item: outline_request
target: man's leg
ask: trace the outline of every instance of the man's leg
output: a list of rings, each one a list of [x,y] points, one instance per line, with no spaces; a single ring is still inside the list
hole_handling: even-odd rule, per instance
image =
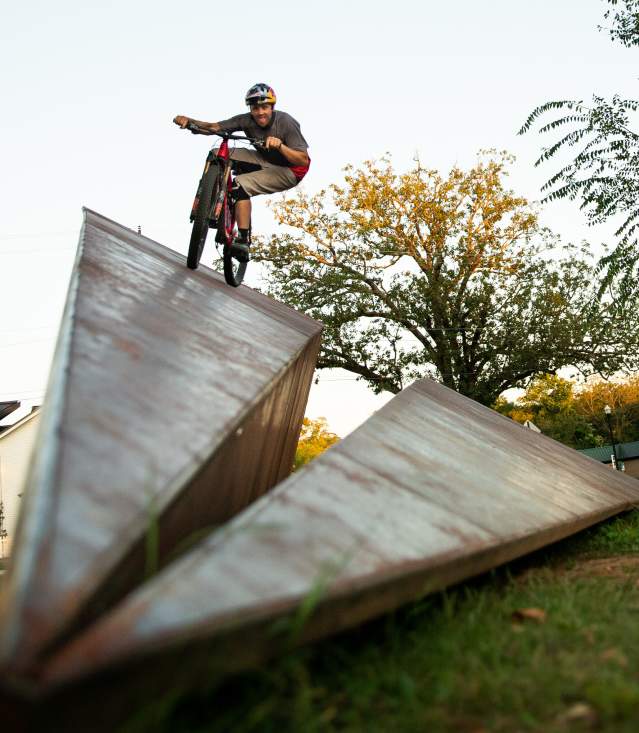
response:
[[[288,167],[276,166],[263,161],[264,167],[242,173],[236,176],[235,183],[236,190],[235,195],[236,202],[235,211],[239,234],[232,247],[232,253],[239,261],[248,261],[249,255],[248,231],[250,227],[251,207],[251,196],[273,193],[289,189],[299,183]],[[242,150],[238,159],[248,163],[255,163],[252,151]]]
[[[236,179],[233,189],[233,196],[235,200],[235,217],[238,229],[238,233],[231,246],[231,254],[240,262],[249,262],[249,239],[251,211],[251,203],[250,198]]]
[[[236,204],[236,217],[238,229],[242,230],[243,229],[247,230],[250,228],[251,214],[251,201],[249,197],[248,199],[238,200]]]

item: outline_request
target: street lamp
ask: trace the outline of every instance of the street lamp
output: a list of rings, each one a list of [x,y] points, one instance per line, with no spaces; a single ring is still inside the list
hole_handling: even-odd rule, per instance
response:
[[[619,461],[617,455],[611,421],[611,410],[610,406],[606,404],[604,407],[604,413],[605,413],[609,430],[613,453],[614,465],[615,469],[619,471]]]

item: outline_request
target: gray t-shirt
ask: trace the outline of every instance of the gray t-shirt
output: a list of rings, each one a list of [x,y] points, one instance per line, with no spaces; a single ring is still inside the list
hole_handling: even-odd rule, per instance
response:
[[[285,112],[278,110],[273,110],[271,121],[267,127],[261,127],[257,124],[249,113],[240,114],[218,123],[223,131],[230,132],[242,131],[246,136],[264,141],[269,135],[278,138],[287,146],[294,150],[307,152],[308,145],[301,132],[300,125],[292,116]],[[290,167],[290,163],[286,159],[279,151],[258,149],[258,153],[273,164]]]

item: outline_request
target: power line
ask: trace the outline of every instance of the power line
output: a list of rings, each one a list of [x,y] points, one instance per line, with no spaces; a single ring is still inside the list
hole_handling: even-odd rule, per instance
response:
[[[0,400],[5,401],[11,401],[22,398],[26,399],[28,395],[29,399],[34,396],[40,396],[44,394],[46,390],[43,388],[38,389],[18,389],[10,390],[10,393],[15,396],[8,396],[0,391]]]
[[[27,345],[46,342],[56,339],[56,335],[52,335],[44,338],[28,340],[24,341],[17,341],[6,343],[0,343],[0,348],[6,348],[23,345]]]
[[[0,235],[0,241],[10,240],[24,238],[39,238],[53,236],[64,236],[72,234],[77,234],[79,230],[66,230],[68,231],[56,232],[46,232],[16,233]]]
[[[60,324],[54,323],[41,326],[26,327],[28,328],[21,327],[12,329],[6,329],[0,330],[0,334],[4,334],[13,333],[19,334],[27,332],[39,331],[44,330],[50,330],[55,328]]]
[[[77,248],[77,244],[73,244],[71,245],[60,245],[49,247],[24,249],[24,248],[9,250],[0,249],[0,255],[25,254],[47,253],[52,254],[59,254],[66,253]]]
[[[45,393],[41,393],[37,395],[26,396],[22,395],[12,396],[0,396],[0,402],[20,402],[22,407],[26,406],[22,403],[31,403],[40,405],[44,402]]]

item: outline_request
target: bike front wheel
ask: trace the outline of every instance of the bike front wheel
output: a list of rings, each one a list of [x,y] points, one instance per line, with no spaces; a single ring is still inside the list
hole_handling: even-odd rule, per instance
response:
[[[239,262],[232,257],[230,251],[230,246],[225,245],[223,254],[224,276],[227,284],[233,287],[238,287],[243,281],[248,262]]]
[[[187,258],[187,267],[194,270],[198,267],[202,255],[208,232],[210,211],[217,190],[218,178],[218,166],[210,163],[203,175],[198,203],[194,218]]]

